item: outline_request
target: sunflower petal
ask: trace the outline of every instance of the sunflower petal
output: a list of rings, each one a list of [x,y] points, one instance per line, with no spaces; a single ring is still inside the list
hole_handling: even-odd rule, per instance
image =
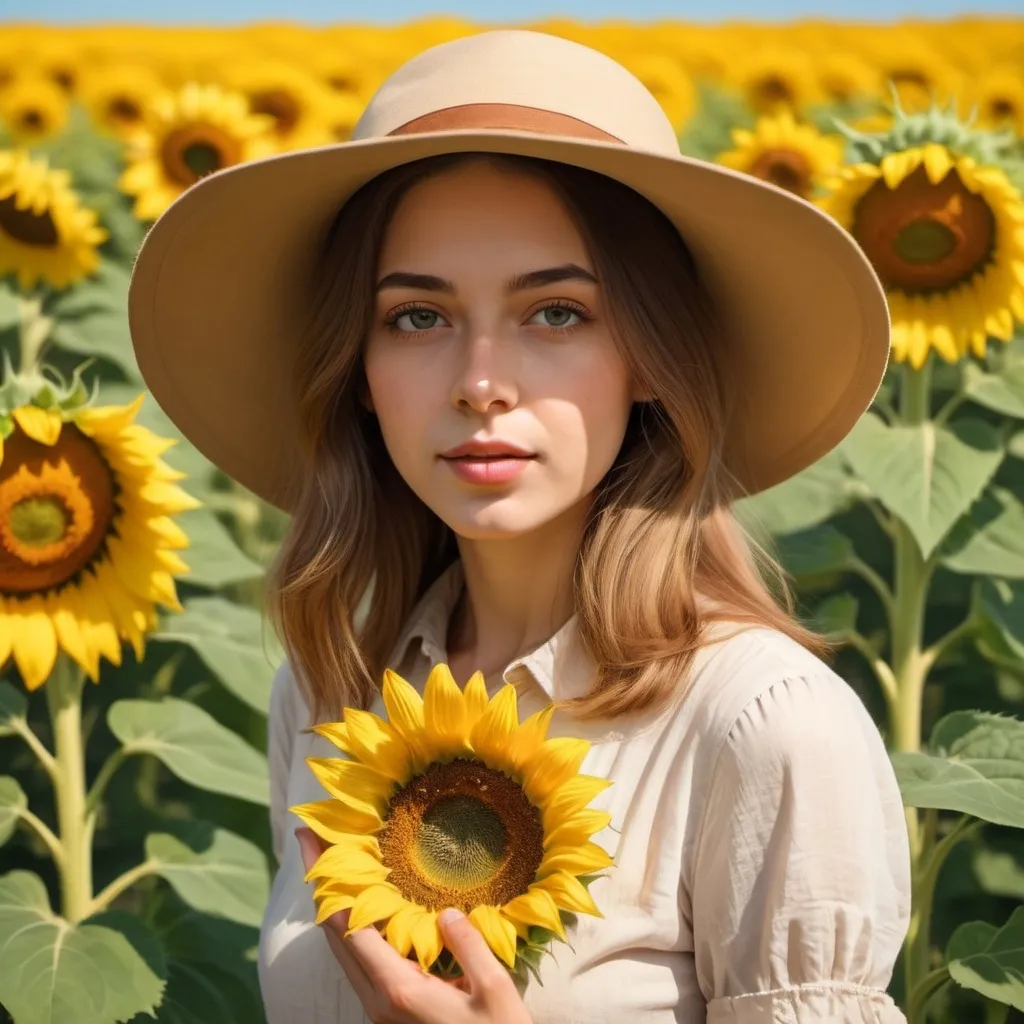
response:
[[[423,699],[425,729],[431,745],[439,748],[436,753],[447,753],[451,747],[464,747],[467,716],[464,695],[457,685],[447,665],[442,663],[432,667],[425,685]]]
[[[368,833],[377,831],[383,827],[383,820],[374,808],[368,806],[362,807],[354,807],[333,798],[290,807],[290,810],[315,832],[319,836],[328,842],[335,843],[354,833]]]
[[[550,704],[531,715],[518,727],[513,742],[517,770],[522,771],[527,764],[533,759],[546,741],[548,729],[555,710],[554,704]]]
[[[471,910],[468,917],[480,932],[493,952],[512,969],[515,965],[516,947],[516,929],[512,921],[502,916],[499,907],[481,904]]]
[[[407,957],[412,949],[412,940],[415,924],[420,917],[428,912],[416,905],[408,903],[392,915],[387,925],[386,932],[386,938],[390,945],[403,957]]]
[[[525,894],[517,897],[502,907],[500,912],[513,921],[519,921],[528,925],[534,925],[545,928],[555,933],[560,939],[565,940],[564,925],[557,906],[551,893],[532,885]]]
[[[59,410],[46,410],[33,406],[22,406],[12,411],[13,418],[26,436],[39,443],[51,447],[56,444],[60,436],[63,423]]]
[[[480,758],[494,768],[510,767],[510,738],[518,726],[517,697],[515,687],[506,683],[489,702],[485,711],[474,728],[470,737],[472,746]]]
[[[606,827],[612,821],[612,813],[589,808],[585,808],[565,820],[554,830],[545,834],[543,846],[546,851],[558,846],[567,846],[578,845]]]
[[[12,654],[28,691],[34,691],[45,683],[53,669],[58,651],[56,632],[50,617],[38,602],[17,602],[13,619]]]
[[[412,942],[415,949],[420,966],[423,971],[428,971],[439,955],[443,946],[443,941],[437,921],[438,916],[436,911],[425,911],[412,925]]]
[[[410,744],[419,742],[425,724],[423,700],[419,693],[405,680],[390,669],[385,670],[382,694],[390,723]]]
[[[377,855],[361,850],[338,846],[331,846],[324,850],[305,876],[306,882],[318,879],[338,879],[344,882],[358,880],[368,882],[386,881],[391,869],[385,866]]]
[[[331,723],[323,723],[313,726],[313,731],[318,735],[325,738],[345,754],[355,757],[348,735],[348,728],[346,724],[341,722],[333,722]]]
[[[599,844],[588,842],[579,846],[555,847],[546,853],[537,872],[538,879],[545,877],[557,871],[564,871],[575,876],[600,871],[613,865],[613,859]]]
[[[534,883],[532,888],[539,888],[549,892],[559,907],[573,913],[584,913],[598,917],[604,917],[585,886],[575,876],[563,871],[558,871]]]
[[[369,926],[380,920],[387,918],[409,904],[406,900],[394,887],[382,886],[370,886],[362,891],[357,897],[351,911],[346,937],[359,929]]]
[[[612,785],[611,780],[595,776],[580,774],[570,779],[547,797],[542,808],[542,819],[545,832],[551,832],[570,817],[588,805],[592,799]]]
[[[558,737],[546,740],[532,760],[524,766],[525,781],[524,788],[530,800],[539,806],[551,793],[576,776],[590,748],[588,741],[571,737]]]
[[[325,758],[307,757],[306,761],[319,781],[330,795],[358,809],[373,807],[378,813],[382,813],[394,788],[394,781],[372,768],[359,762],[337,758]]]
[[[483,673],[477,670],[469,679],[463,691],[467,717],[466,722],[467,733],[471,733],[473,729],[485,711],[488,703],[488,696]]]
[[[387,777],[400,784],[407,781],[411,773],[411,752],[408,745],[395,728],[372,712],[346,707],[345,714],[346,739],[352,754]]]
[[[318,925],[322,924],[334,914],[351,908],[356,900],[356,895],[344,893],[330,893],[321,899],[318,906],[315,922]]]

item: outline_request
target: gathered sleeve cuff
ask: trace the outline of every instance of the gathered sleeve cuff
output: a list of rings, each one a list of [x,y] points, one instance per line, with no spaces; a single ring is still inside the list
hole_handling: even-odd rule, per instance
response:
[[[895,776],[881,736],[861,700],[843,680],[823,667],[821,673],[780,680],[751,700],[732,725],[719,752],[698,843],[692,882],[693,929],[698,980],[708,1005],[708,1024],[903,1024],[906,1018],[886,992],[909,923],[911,883],[909,847],[904,810]]]

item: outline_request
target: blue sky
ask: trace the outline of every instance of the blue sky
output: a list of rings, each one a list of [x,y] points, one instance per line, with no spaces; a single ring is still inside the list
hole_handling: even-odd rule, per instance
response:
[[[323,0],[183,0],[157,3],[153,0],[0,0],[0,21],[23,21],[80,24],[106,22],[161,24],[227,24],[260,20],[292,20],[307,23],[368,21],[386,23],[445,13],[470,18],[479,22],[519,22],[537,18],[562,15],[587,20],[624,17],[636,20],[666,18],[704,22],[717,22],[733,19],[774,21],[802,17],[885,22],[910,17],[936,19],[964,15],[1021,15],[1021,0],[986,0],[977,4],[967,0],[725,0],[565,0],[379,0],[369,5]]]

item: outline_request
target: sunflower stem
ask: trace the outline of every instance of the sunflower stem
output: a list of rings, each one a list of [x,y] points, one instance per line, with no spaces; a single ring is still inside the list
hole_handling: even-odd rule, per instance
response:
[[[23,740],[36,757],[53,782],[57,783],[58,771],[56,760],[25,720],[19,718],[11,721],[10,726]]]
[[[88,821],[94,819],[107,786],[118,769],[127,758],[124,748],[118,748],[106,760],[88,792],[85,805],[85,814]]]
[[[156,873],[159,866],[157,862],[148,860],[126,871],[116,878],[99,893],[91,902],[88,914],[95,914],[107,909],[115,899],[139,881]]]
[[[81,702],[85,673],[63,653],[59,657],[45,687],[53,730],[57,770],[55,793],[59,839],[63,854],[59,864],[62,902],[62,916],[73,925],[89,915],[92,902],[92,861],[90,837],[92,831],[86,820],[85,755],[81,727]]]
[[[42,313],[42,295],[38,293],[28,296],[19,296],[20,320],[20,349],[19,370],[22,375],[31,375],[38,371],[42,351],[49,337],[54,323],[53,319]]]
[[[19,810],[18,815],[21,820],[33,830],[46,847],[56,866],[60,869],[63,859],[63,849],[57,837],[47,825],[26,807]]]
[[[933,566],[925,556],[908,525],[897,517],[893,534],[894,558],[893,612],[891,626],[891,653],[893,674],[896,682],[896,698],[890,708],[890,731],[897,751],[920,751],[922,744],[922,710],[926,679],[935,659],[933,650],[926,651],[923,646],[926,600]],[[931,909],[935,880],[933,853],[935,841],[936,811],[927,812],[923,829],[917,808],[906,807],[906,816],[913,868],[913,894],[911,918],[904,950],[905,987],[908,995],[915,992],[930,970],[930,941]],[[920,371],[904,364],[900,397],[901,422],[908,426],[919,426],[929,421],[933,356],[929,357]],[[919,1003],[908,1024],[918,1024],[923,1008]]]

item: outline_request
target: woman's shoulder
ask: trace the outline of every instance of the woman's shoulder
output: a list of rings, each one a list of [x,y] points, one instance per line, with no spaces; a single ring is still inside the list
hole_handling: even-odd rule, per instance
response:
[[[735,623],[717,623],[688,693],[694,725],[701,736],[725,742],[741,733],[749,740],[764,737],[766,742],[786,744],[787,739],[820,737],[823,743],[838,730],[853,727],[877,732],[876,727],[859,695],[826,661],[778,629]]]

